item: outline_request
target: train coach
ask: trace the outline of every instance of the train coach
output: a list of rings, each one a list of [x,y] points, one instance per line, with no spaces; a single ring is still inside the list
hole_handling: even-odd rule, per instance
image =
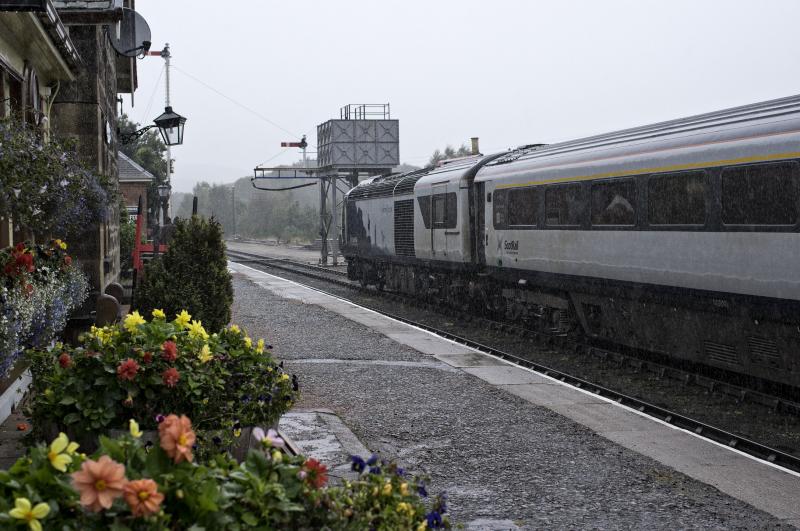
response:
[[[498,154],[462,158],[410,173],[381,176],[361,183],[346,195],[341,248],[348,261],[348,275],[368,284],[512,319],[556,334],[577,332],[602,340],[798,388],[800,384],[800,98],[796,96],[552,145],[529,145]]]

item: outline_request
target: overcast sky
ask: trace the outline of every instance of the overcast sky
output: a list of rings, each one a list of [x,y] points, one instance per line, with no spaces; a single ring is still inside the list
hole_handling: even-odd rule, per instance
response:
[[[339,108],[348,103],[391,103],[392,117],[400,120],[400,161],[422,166],[435,149],[469,142],[469,137],[478,135],[484,154],[527,143],[560,141],[800,93],[800,47],[796,38],[800,4],[795,0],[730,1],[662,1],[384,0],[282,1],[136,0],[137,9],[151,25],[155,51],[169,41],[173,55],[172,102],[175,111],[187,117],[185,143],[172,151],[177,164],[172,188],[189,192],[196,181],[229,182],[252,173],[254,165],[292,163],[300,158],[297,150],[282,150],[279,143],[306,134],[315,151],[317,124],[338,116]],[[133,110],[126,96],[124,109],[138,122],[149,123],[164,107],[163,59],[152,56],[138,62],[139,85]]]

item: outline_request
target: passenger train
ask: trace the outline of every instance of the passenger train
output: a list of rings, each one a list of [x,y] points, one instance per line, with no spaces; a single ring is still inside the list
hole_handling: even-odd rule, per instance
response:
[[[533,144],[496,154],[464,157],[408,173],[385,175],[366,180],[345,194],[341,242],[351,278],[387,289],[520,321],[529,326],[558,333],[580,332],[591,338],[743,374],[798,389],[800,383],[800,95],[551,145]]]

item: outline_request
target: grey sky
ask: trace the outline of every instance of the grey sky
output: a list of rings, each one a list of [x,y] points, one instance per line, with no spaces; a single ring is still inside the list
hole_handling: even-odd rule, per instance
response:
[[[186,75],[195,77],[299,136],[306,132],[314,149],[316,124],[338,116],[339,108],[348,103],[392,103],[392,117],[400,120],[400,160],[422,166],[434,149],[468,142],[470,136],[479,136],[484,153],[528,143],[557,141],[800,93],[800,48],[796,38],[800,9],[798,1],[583,1],[543,2],[514,0],[286,1],[137,0],[137,9],[151,25],[155,50],[169,42],[173,52],[172,103],[176,111],[188,117],[184,145],[172,150],[177,164],[172,186],[178,191],[190,191],[196,181],[229,182],[252,173],[253,167],[272,158],[270,165],[294,162],[300,157],[295,149],[281,153],[280,141],[294,140],[291,135],[235,105]],[[125,108],[137,122],[149,122],[164,109],[163,79],[156,83],[164,61],[155,56],[139,61],[139,88],[132,111],[126,97]]]

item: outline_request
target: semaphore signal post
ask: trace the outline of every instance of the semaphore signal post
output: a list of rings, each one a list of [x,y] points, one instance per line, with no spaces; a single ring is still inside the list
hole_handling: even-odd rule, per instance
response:
[[[343,195],[363,178],[389,173],[399,164],[399,121],[390,117],[390,104],[382,104],[350,104],[340,108],[340,118],[326,121],[317,127],[317,166],[312,168],[307,167],[306,151],[307,143],[305,135],[299,142],[282,142],[280,147],[297,147],[303,150],[303,168],[267,167],[255,167],[252,182],[254,188],[271,191],[280,191],[315,185],[311,183],[285,188],[269,188],[256,186],[256,181],[262,179],[314,179],[320,183],[320,230],[321,246],[320,264],[327,265],[330,254],[333,265],[337,265],[339,252],[338,237],[338,213],[339,209],[338,192]],[[330,195],[331,214],[327,213],[327,203]],[[346,188],[339,188],[340,182]],[[328,243],[329,236],[331,240],[330,249]]]

